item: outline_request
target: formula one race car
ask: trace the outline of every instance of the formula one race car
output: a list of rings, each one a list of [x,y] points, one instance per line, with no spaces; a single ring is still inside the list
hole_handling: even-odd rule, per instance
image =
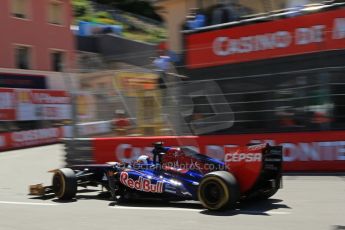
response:
[[[52,170],[53,177],[51,186],[35,185],[30,186],[30,195],[44,195],[50,193],[54,193],[56,197],[62,200],[69,200],[75,198],[78,191],[77,187],[97,186],[101,185],[110,192],[112,199],[118,201],[150,199],[155,199],[169,201],[198,200],[204,207],[210,210],[223,210],[229,208],[234,208],[237,202],[244,199],[266,199],[274,195],[281,186],[282,156],[282,146],[256,145],[227,150],[224,162],[201,154],[189,148],[173,148],[163,147],[161,143],[156,143],[153,152],[153,161],[147,156],[141,156],[134,162],[130,164],[114,162],[109,162],[105,164],[77,165],[67,168]]]

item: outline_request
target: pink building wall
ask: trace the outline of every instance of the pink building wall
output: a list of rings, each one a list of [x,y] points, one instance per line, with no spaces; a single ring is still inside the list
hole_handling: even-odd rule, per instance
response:
[[[65,63],[67,64],[67,68],[74,68],[75,45],[74,36],[70,28],[73,17],[73,12],[70,0],[61,0],[64,6],[64,25],[54,25],[48,23],[48,3],[52,0],[29,0],[29,19],[22,19],[16,18],[11,15],[11,0],[0,0],[0,68],[15,68],[15,64],[14,49],[16,44],[19,44],[32,46],[32,50],[31,69],[37,70],[48,71],[52,70],[50,53],[55,49],[65,52]]]

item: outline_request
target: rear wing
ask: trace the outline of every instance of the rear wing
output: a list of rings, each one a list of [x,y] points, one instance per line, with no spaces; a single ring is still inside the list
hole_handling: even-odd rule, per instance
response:
[[[283,150],[282,146],[271,146],[268,144],[259,144],[236,148],[231,147],[225,149],[225,158],[224,160],[227,170],[234,175],[239,182],[240,186],[241,192],[245,192],[251,189],[256,183],[259,179],[261,180],[264,176],[269,175],[269,178],[276,178],[281,177],[282,170],[283,154]]]
[[[283,156],[283,150],[282,146],[270,146],[268,143],[263,150],[263,169],[266,170],[273,170],[279,172],[283,171],[282,170]]]

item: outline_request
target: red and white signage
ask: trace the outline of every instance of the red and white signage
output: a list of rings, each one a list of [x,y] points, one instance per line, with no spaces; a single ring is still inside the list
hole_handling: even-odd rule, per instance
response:
[[[271,22],[257,23],[225,29],[220,29],[192,34],[185,35],[186,41],[186,50],[187,64],[188,68],[200,68],[235,63],[301,54],[341,49],[345,49],[345,8],[332,11],[324,12],[273,21]]]
[[[0,88],[0,121],[13,120],[15,120],[15,93],[13,89],[4,88]]]
[[[63,132],[61,128],[47,128],[45,129],[41,129],[22,131],[7,133],[0,134],[0,151],[18,148],[35,146],[40,145],[54,143],[58,142],[60,138],[64,137],[62,136]]]
[[[24,89],[16,89],[17,102],[17,106],[16,115],[17,120],[62,120],[71,118],[71,112],[70,97],[66,91],[54,90],[42,90],[30,89],[32,90]]]
[[[70,97],[66,91],[56,90],[23,89],[1,88],[0,91],[0,121],[4,121],[17,120],[22,121],[27,120],[60,120],[71,119],[71,110]]]
[[[70,98],[67,92],[66,91],[52,90],[41,90],[33,89],[32,91],[31,89],[32,101],[35,104],[69,104],[70,102]]]
[[[230,135],[204,136],[172,137],[131,137],[109,138],[93,138],[94,154],[95,163],[102,163],[110,161],[119,161],[135,159],[142,154],[149,154],[152,149],[152,142],[164,141],[167,146],[190,146],[209,156],[220,159],[224,159],[227,150],[234,147],[247,145],[249,143],[269,143],[272,145],[282,145],[284,153],[283,157],[284,161],[284,170],[289,171],[345,171],[345,131],[326,131],[322,132],[285,133],[267,134],[252,134]],[[255,161],[259,160],[254,151],[252,157],[243,159],[240,154],[228,156],[228,161]]]

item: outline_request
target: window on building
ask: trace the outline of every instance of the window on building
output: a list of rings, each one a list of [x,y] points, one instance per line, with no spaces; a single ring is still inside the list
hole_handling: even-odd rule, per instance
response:
[[[30,47],[22,46],[17,46],[15,49],[15,62],[16,68],[23,69],[30,69],[30,63],[31,49]]]
[[[48,22],[52,24],[61,25],[63,24],[63,15],[64,17],[63,10],[63,6],[62,2],[58,1],[52,1],[49,3],[48,12]]]
[[[107,83],[103,82],[101,82],[97,84],[98,89],[106,89],[108,87]]]
[[[56,51],[51,54],[52,68],[52,70],[55,71],[59,72],[63,70],[63,63],[64,57],[64,53],[60,51]]]
[[[19,18],[24,18],[22,19],[28,18],[28,14],[29,0],[11,0],[12,5],[10,6],[12,7],[11,12],[13,16]]]

